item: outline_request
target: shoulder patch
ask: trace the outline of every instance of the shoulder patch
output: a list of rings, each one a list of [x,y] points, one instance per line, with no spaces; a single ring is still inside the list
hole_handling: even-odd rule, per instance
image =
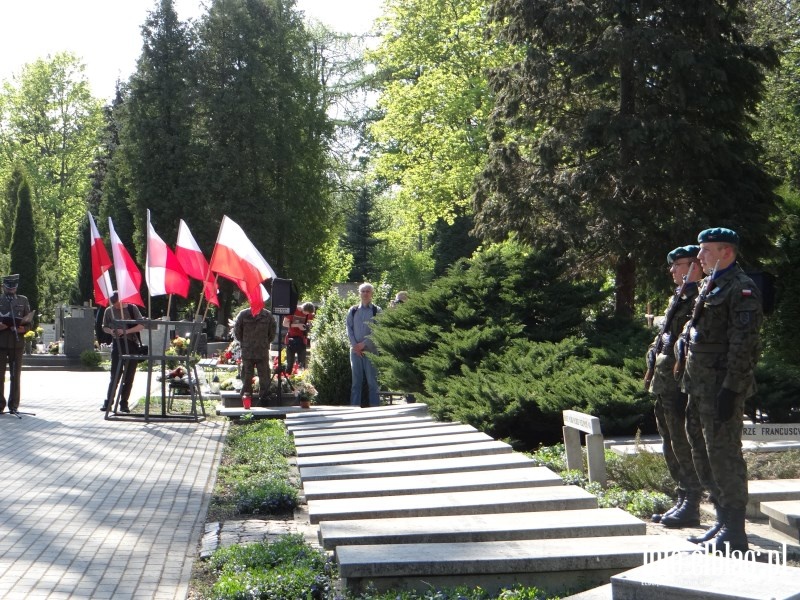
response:
[[[741,296],[744,297],[749,297],[753,295],[752,289],[742,289],[741,292]]]

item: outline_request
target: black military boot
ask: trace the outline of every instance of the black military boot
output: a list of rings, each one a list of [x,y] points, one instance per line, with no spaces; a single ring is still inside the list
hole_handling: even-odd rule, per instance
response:
[[[716,512],[716,520],[710,528],[701,535],[694,536],[690,536],[686,539],[692,543],[699,544],[704,543],[712,539],[721,529],[725,521],[725,514],[723,508],[716,500],[712,499]]]
[[[745,530],[745,509],[725,509],[725,522],[715,537],[706,542],[707,551],[726,553],[727,549],[726,545],[729,545],[730,552],[739,551],[743,554],[747,552],[749,548],[747,537]]]
[[[670,528],[674,528],[692,526],[696,526],[700,524],[700,515],[699,511],[700,499],[700,494],[697,492],[687,492],[686,498],[679,508],[672,513],[664,515],[660,521],[661,525]]]
[[[686,497],[686,492],[681,489],[677,490],[678,497],[676,502],[673,506],[663,513],[656,513],[651,516],[651,521],[655,523],[660,523],[664,517],[674,512],[680,508],[684,501]]]

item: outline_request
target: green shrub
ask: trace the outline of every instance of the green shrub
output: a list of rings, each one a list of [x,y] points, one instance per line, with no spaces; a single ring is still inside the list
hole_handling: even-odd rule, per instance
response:
[[[300,535],[286,535],[271,543],[258,543],[246,545],[236,545],[216,550],[209,560],[210,567],[219,573],[219,578],[212,588],[214,598],[222,600],[231,599],[242,600],[251,598],[322,600],[330,595],[332,569],[323,553],[311,548]]]
[[[503,589],[496,594],[491,594],[479,587],[471,588],[465,586],[454,588],[446,588],[442,589],[434,588],[423,591],[399,591],[395,590],[384,592],[378,592],[371,588],[356,597],[350,597],[354,600],[494,600],[546,600],[555,598],[534,587],[529,588],[517,585],[510,589]]]
[[[662,454],[640,450],[638,452],[626,455],[619,455],[610,451],[605,452],[606,457],[607,477],[610,482],[617,486],[627,490],[637,490],[644,489],[657,491],[669,495],[674,494],[676,484],[671,477]]]
[[[756,394],[746,401],[745,413],[756,421],[767,420],[774,423],[800,422],[800,368],[781,359],[775,353],[767,353],[761,359],[756,369]]]
[[[312,349],[310,366],[311,372],[311,381],[318,393],[317,403],[332,405],[344,405],[349,404],[351,382],[351,371],[349,355],[350,349],[346,331],[345,321],[348,308],[358,300],[354,298],[342,299],[335,291],[331,291],[324,299],[316,315],[312,332]]]
[[[618,507],[642,519],[648,519],[652,514],[662,513],[674,504],[673,500],[665,494],[646,490],[626,490],[616,486],[609,487],[605,490],[597,482],[586,484],[585,489],[596,496],[598,500],[598,507],[604,508]]]
[[[92,350],[84,350],[80,355],[80,360],[83,365],[89,368],[98,368],[101,364],[103,360],[99,352]]]
[[[235,495],[238,500],[237,505],[238,512],[249,514],[276,514],[292,510],[299,504],[298,491],[286,479],[284,475],[277,473],[271,473],[249,478],[245,481],[238,482],[235,487]]]

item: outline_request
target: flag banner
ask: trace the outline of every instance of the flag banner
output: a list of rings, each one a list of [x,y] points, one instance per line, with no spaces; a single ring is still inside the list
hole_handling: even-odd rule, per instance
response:
[[[219,307],[219,303],[215,278],[209,267],[209,264],[194,238],[185,222],[181,219],[179,223],[179,228],[175,252],[176,257],[184,271],[189,277],[204,282],[204,296],[209,303]]]
[[[147,213],[147,250],[145,274],[150,296],[156,296],[170,294],[176,294],[184,298],[188,296],[189,284],[189,279],[173,252],[155,231],[150,220],[150,212],[148,208]]]
[[[246,295],[251,306],[251,313],[255,315],[263,308],[264,304],[261,288],[262,281],[276,278],[275,272],[247,237],[241,227],[228,217],[224,215],[220,228],[211,260],[210,267],[213,272],[232,280]]]
[[[120,301],[123,302],[132,303],[144,308],[144,303],[140,295],[139,290],[141,286],[142,278],[141,273],[128,252],[120,240],[115,231],[111,217],[109,217],[109,227],[116,283]]]
[[[95,222],[91,214],[87,212],[90,225],[91,246],[90,250],[92,267],[93,291],[95,303],[100,306],[104,307],[108,306],[111,293],[113,289],[109,272],[108,271],[112,266],[112,262],[104,243],[100,235]]]

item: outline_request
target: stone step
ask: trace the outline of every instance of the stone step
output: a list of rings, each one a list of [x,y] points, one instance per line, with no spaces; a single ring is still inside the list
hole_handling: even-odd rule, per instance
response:
[[[427,416],[427,405],[420,403],[414,404],[385,406],[370,408],[339,408],[335,410],[321,410],[310,412],[287,415],[286,422],[287,429],[291,432],[293,427],[299,425],[306,426],[312,424],[328,424],[337,422],[348,423],[368,422],[370,421],[401,416]]]
[[[295,436],[295,445],[298,451],[302,448],[312,446],[320,446],[328,444],[347,444],[374,441],[383,441],[411,438],[422,438],[430,436],[447,436],[457,434],[476,433],[476,429],[470,425],[455,423],[441,423],[434,426],[418,427],[408,429],[373,431],[362,431],[355,433],[344,433],[336,435],[322,435],[299,437]]]
[[[800,500],[786,500],[784,501],[775,501],[761,502],[760,507],[761,512],[769,518],[770,526],[775,529],[785,534],[790,536],[795,540],[800,541]]]
[[[563,598],[560,600],[613,600],[612,591],[612,587],[610,583],[590,589],[586,591]]]
[[[617,575],[611,578],[613,600],[676,600],[704,598],[748,600],[800,600],[800,569],[784,565],[769,564],[731,557],[705,555],[701,553],[688,553],[670,556]]]
[[[333,423],[327,426],[323,426],[319,424],[299,425],[293,427],[291,432],[297,439],[305,436],[324,435],[337,435],[345,433],[355,433],[365,431],[378,431],[442,425],[441,421],[436,421],[431,417],[411,416],[405,417],[389,418],[352,423],[347,422]]]
[[[359,519],[412,517],[469,514],[480,514],[597,508],[597,498],[580,487],[571,486],[549,486],[460,492],[386,496],[373,496],[356,498],[308,500],[309,519],[313,525],[324,521]]]
[[[300,478],[304,482],[327,480],[338,480],[401,476],[408,475],[458,472],[463,473],[488,470],[522,468],[536,466],[536,461],[520,453],[510,452],[509,453],[437,459],[412,460],[314,467],[305,467],[300,469]]]
[[[443,458],[491,455],[512,453],[512,447],[505,442],[490,441],[464,444],[452,444],[441,446],[435,446],[373,451],[367,452],[354,452],[347,454],[319,455],[299,457],[295,460],[298,468],[311,467],[324,467],[365,463],[370,463],[404,461],[412,461]]]
[[[608,582],[610,576],[643,564],[645,554],[655,552],[662,553],[694,550],[696,546],[678,537],[662,535],[637,535],[571,538],[451,543],[367,545],[338,546],[336,553],[341,577],[349,590],[362,593],[370,583],[380,592],[395,587],[428,591],[431,587],[480,586],[490,593],[496,593],[500,587],[518,584],[543,588],[549,593],[562,595],[587,589]]]
[[[509,540],[640,535],[647,533],[645,523],[619,508],[603,509],[582,509],[558,511],[465,515],[332,521],[321,522],[319,529],[319,538],[325,549],[331,550],[344,545],[475,542]]]
[[[774,480],[752,480],[748,482],[748,492],[749,496],[746,514],[748,518],[763,518],[759,505],[763,502],[794,500],[800,500],[800,479],[776,479]]]
[[[452,492],[562,485],[563,481],[556,473],[545,467],[529,467],[525,468],[482,471],[479,477],[470,477],[460,473],[413,475],[375,478],[319,481],[308,481],[303,484],[304,495],[307,500],[405,495],[412,494]]]
[[[447,435],[416,437],[393,440],[379,440],[333,444],[320,444],[296,447],[297,458],[312,456],[340,454],[347,454],[374,451],[399,450],[403,449],[457,444],[466,445],[473,443],[493,441],[491,437],[481,432],[476,432]]]

